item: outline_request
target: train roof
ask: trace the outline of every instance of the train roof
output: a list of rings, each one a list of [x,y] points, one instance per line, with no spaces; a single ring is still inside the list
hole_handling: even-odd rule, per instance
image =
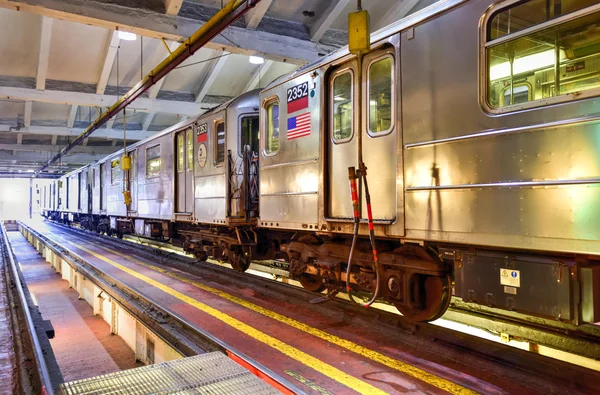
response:
[[[449,9],[469,0],[441,0],[393,23],[371,34],[371,43],[376,43],[385,39],[399,32],[422,22]],[[299,68],[295,71],[289,74],[279,77],[266,86],[262,91],[266,91],[272,88],[313,70],[347,56],[351,54],[350,53],[347,46],[345,46]]]
[[[127,147],[128,151],[155,139],[159,138],[163,136],[191,125],[199,120],[209,116],[215,113],[229,108],[238,104],[238,103],[243,105],[253,96],[259,97],[260,89],[255,89],[227,101],[220,105],[215,107],[200,115],[191,117],[151,136],[137,142]],[[79,168],[64,174],[59,178],[67,177],[70,175],[80,172],[87,167],[96,163],[101,163],[105,161],[123,155],[123,149],[120,150],[105,156],[106,157],[90,163]]]

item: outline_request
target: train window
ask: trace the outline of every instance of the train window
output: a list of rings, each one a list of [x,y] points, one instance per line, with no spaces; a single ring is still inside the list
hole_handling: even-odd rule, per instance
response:
[[[393,60],[391,56],[385,56],[374,61],[369,65],[368,76],[368,93],[369,97],[368,128],[369,134],[373,136],[381,135],[390,132],[393,127]]]
[[[353,75],[352,71],[345,71],[335,76],[332,82],[332,97],[331,101],[332,105],[332,126],[333,140],[338,143],[351,140],[353,135]]]
[[[177,172],[180,173],[184,171],[184,137],[182,133],[177,134]]]
[[[146,177],[151,178],[156,177],[160,175],[161,165],[161,154],[160,145],[155,145],[146,149]]]
[[[600,53],[597,49],[600,45],[600,5],[581,11],[587,5],[598,2],[580,1],[562,1],[562,8],[554,2],[526,1],[492,15],[488,23],[488,41],[485,45],[487,74],[487,104],[492,111],[501,112],[509,111],[515,107],[522,108],[592,96],[595,92],[585,92],[590,90],[600,88]],[[535,6],[547,11],[541,13]],[[568,13],[579,9],[577,14]]]
[[[268,102],[265,107],[266,115],[266,125],[265,145],[264,149],[266,155],[275,155],[279,151],[280,141],[279,105],[279,99],[275,99]]]
[[[528,84],[524,84],[520,85],[514,85],[512,89],[512,98],[511,95],[511,90],[509,86],[504,89],[503,99],[503,103],[511,103],[515,104],[524,103],[531,100],[530,95],[530,89]]]
[[[120,162],[119,158],[115,160],[111,161],[111,184],[116,184],[119,182],[121,174]]]
[[[215,137],[216,135],[215,142],[216,142],[215,147],[215,158],[214,162],[215,166],[221,165],[224,161],[225,155],[225,125],[224,121],[220,120],[216,122],[214,127],[215,131]]]
[[[136,181],[137,177],[137,170],[138,172],[137,165],[137,149],[130,152],[129,151],[129,155],[131,159],[131,179]]]
[[[490,19],[488,26],[488,40],[492,40],[530,28],[582,9],[598,3],[598,0],[562,0],[558,1],[538,0],[516,1],[510,6],[504,8],[494,14]]]
[[[96,170],[94,167],[92,170],[92,188],[95,188],[96,186]]]
[[[245,116],[241,118],[240,131],[240,140],[239,155],[242,156],[245,145],[250,145],[250,152],[258,152],[258,146],[259,140],[258,136],[259,130],[259,116]]]
[[[193,135],[193,131],[190,127],[186,132],[186,142],[187,164],[187,171],[191,171],[193,170],[194,162],[194,154]]]

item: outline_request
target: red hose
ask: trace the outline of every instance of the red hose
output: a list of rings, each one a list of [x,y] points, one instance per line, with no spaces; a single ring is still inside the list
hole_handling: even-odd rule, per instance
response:
[[[353,239],[347,265],[346,276],[346,291],[351,301],[366,308],[370,307],[379,295],[379,285],[380,281],[379,268],[379,263],[375,239],[373,219],[370,196],[367,180],[366,167],[362,161],[359,165],[360,170],[358,175],[354,167],[349,167],[349,179],[353,206],[354,222],[354,226]],[[369,230],[369,236],[374,262],[374,269],[376,276],[376,286],[372,298],[366,303],[357,302],[352,294],[350,283],[351,267],[353,255],[357,240],[360,220],[359,203],[356,180],[361,176],[365,187],[365,197],[367,209],[367,214]]]

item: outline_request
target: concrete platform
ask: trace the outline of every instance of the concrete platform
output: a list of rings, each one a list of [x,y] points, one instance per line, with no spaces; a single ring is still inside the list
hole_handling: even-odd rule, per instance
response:
[[[65,382],[72,381],[120,371],[141,366],[143,365],[136,362],[135,354],[120,337],[111,335],[109,325],[100,317],[93,315],[93,309],[86,301],[79,299],[79,294],[48,264],[19,232],[9,232],[8,235],[22,268],[22,272],[30,292],[38,303],[40,311],[46,320],[51,320],[55,331],[55,338],[50,341]],[[1,388],[2,382],[0,382],[0,393],[3,393]]]

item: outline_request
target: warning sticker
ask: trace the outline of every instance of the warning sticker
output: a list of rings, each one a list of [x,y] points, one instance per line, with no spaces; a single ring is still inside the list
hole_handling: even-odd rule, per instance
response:
[[[508,269],[500,268],[500,281],[501,285],[505,285],[515,287],[520,287],[520,279],[521,279],[519,270]]]

